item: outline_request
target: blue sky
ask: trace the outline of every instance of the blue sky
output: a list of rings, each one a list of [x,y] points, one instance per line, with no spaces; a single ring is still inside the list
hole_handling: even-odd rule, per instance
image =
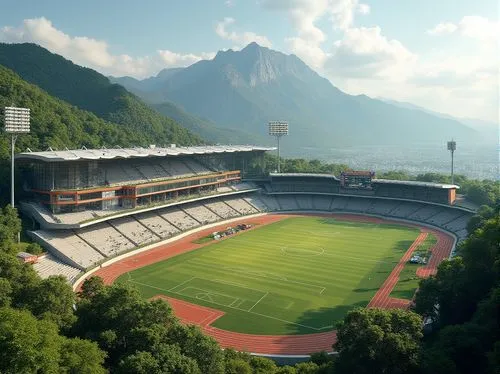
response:
[[[200,59],[212,58],[218,50],[228,48],[239,49],[252,40],[285,53],[295,53],[314,69],[348,93],[390,98],[410,102],[453,115],[495,120],[498,116],[498,43],[495,36],[500,30],[498,22],[498,4],[496,0],[288,0],[194,0],[94,1],[77,2],[57,0],[46,1],[0,0],[1,9],[7,10],[0,13],[0,42],[35,42],[78,63],[110,75],[127,75],[143,78],[155,74],[164,67],[186,66]]]

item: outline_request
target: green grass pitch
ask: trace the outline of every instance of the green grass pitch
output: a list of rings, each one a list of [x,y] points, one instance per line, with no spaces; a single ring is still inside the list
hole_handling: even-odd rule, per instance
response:
[[[417,229],[394,225],[352,222],[320,217],[291,217],[203,247],[197,250],[123,274],[118,281],[133,283],[146,299],[161,294],[224,311],[225,315],[214,322],[213,326],[232,331],[256,334],[298,334],[322,332],[333,329],[335,322],[343,318],[347,311],[357,306],[366,306],[419,233]]]

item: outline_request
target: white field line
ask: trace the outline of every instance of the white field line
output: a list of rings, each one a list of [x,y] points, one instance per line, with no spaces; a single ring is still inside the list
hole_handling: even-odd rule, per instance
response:
[[[193,277],[189,279],[180,283],[168,290],[168,291],[173,292],[174,289],[191,281],[194,279],[198,278],[197,277]]]
[[[333,325],[324,326],[319,328],[314,327],[293,322],[264,314],[255,312],[253,311],[249,311],[235,307],[230,306],[215,302],[212,302],[212,304],[218,305],[229,308],[245,312],[263,317],[271,319],[290,324],[306,328],[315,331],[319,331],[333,328]],[[131,282],[140,284],[144,286],[164,291],[169,292],[193,299],[197,299],[196,298],[178,293],[178,292],[169,291],[169,290],[154,286],[134,281],[129,281]]]
[[[248,312],[249,312],[259,303],[270,293],[266,292],[253,306],[249,309],[248,308]]]
[[[226,297],[232,299],[238,299],[235,296],[213,291],[204,289],[197,287],[188,286],[179,291],[176,291],[174,292],[182,295],[189,296],[184,294],[185,291],[191,289],[201,291],[200,294],[213,295],[217,295]]]
[[[211,279],[200,278],[200,279],[204,279],[209,281],[212,282],[217,283],[230,285],[236,287],[244,288],[250,290],[256,291],[262,293],[267,292],[262,290],[249,287],[236,283],[228,282],[223,280],[215,279],[211,280]]]

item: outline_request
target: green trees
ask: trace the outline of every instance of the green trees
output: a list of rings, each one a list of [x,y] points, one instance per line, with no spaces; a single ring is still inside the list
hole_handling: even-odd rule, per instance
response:
[[[62,276],[54,276],[40,281],[37,285],[26,290],[27,294],[22,304],[32,312],[34,316],[52,321],[60,328],[66,329],[70,328],[76,318],[73,312],[73,305],[75,301],[75,295],[72,290],[68,285],[66,279]]]
[[[3,209],[0,209],[0,243],[4,249],[8,248],[8,244],[15,241],[17,237],[17,235],[21,230],[21,221],[18,216],[17,210],[10,205],[6,205]]]
[[[0,371],[4,373],[29,373],[38,371],[50,373],[56,373],[58,368],[59,343],[59,338],[56,326],[48,321],[39,321],[26,311],[20,311],[9,308],[1,308],[0,313],[0,353]]]
[[[0,309],[0,372],[16,374],[39,372],[44,373],[64,373],[99,374],[105,372],[101,365],[105,354],[98,349],[95,343],[78,339],[70,339],[60,336],[56,325],[50,321],[38,320],[28,311],[18,310],[5,307]]]
[[[59,148],[98,147],[104,145],[112,145],[119,144],[123,146],[132,145],[136,135],[128,129],[106,121],[93,114],[74,107],[63,101],[50,96],[39,88],[24,81],[12,71],[0,65],[0,80],[2,84],[0,88],[0,108],[14,103],[19,106],[29,107],[31,111],[31,133],[18,138],[17,149],[24,151],[28,147],[34,150],[44,150],[50,147]],[[7,137],[2,135],[0,145],[0,159],[7,159],[9,146]]]
[[[62,338],[61,341],[59,368],[59,373],[76,374],[103,374],[107,372],[102,365],[103,365],[106,354],[98,348],[97,344],[88,340],[84,340],[79,338],[74,338],[70,339],[66,338]]]
[[[355,309],[349,313],[338,327],[337,336],[338,340],[335,347],[339,354],[335,361],[337,373],[402,373],[410,373],[417,372],[419,363],[420,343],[422,336],[422,322],[421,317],[414,313],[401,310],[361,309]]]
[[[166,302],[160,299],[149,301],[143,300],[136,289],[120,284],[105,287],[98,278],[91,278],[83,284],[80,294],[81,299],[77,302],[76,313],[77,320],[73,325],[71,332],[72,335],[93,340],[108,354],[106,361],[107,367],[118,367],[120,372],[194,373],[218,374],[224,372],[224,355],[214,340],[202,334],[198,328],[180,325]]]
[[[435,277],[422,281],[416,300],[415,310],[424,316],[430,316],[435,321],[434,326],[435,330],[423,348],[422,369],[423,373],[497,373],[499,366],[498,354],[500,345],[500,249],[498,244],[500,240],[500,219],[497,212],[489,220],[482,220],[459,249],[459,257],[441,264]]]
[[[43,280],[39,278],[30,264],[21,263],[15,256],[15,252],[10,249],[13,234],[9,229],[9,225],[1,226],[3,240],[0,244],[0,373],[31,373],[35,372],[48,373],[100,374],[106,372],[102,366],[105,355],[96,344],[87,340],[71,339],[61,335],[61,331],[68,329],[76,319],[72,309],[76,297],[64,277],[52,277]],[[18,222],[16,211],[5,207],[0,218],[1,222]]]

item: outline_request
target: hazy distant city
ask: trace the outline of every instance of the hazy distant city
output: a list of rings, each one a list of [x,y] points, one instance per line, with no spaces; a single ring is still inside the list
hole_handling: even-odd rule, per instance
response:
[[[451,156],[446,149],[446,144],[440,144],[426,145],[406,147],[396,146],[362,146],[339,148],[333,148],[329,150],[309,148],[297,150],[297,154],[285,151],[284,154],[296,157],[312,157],[334,163],[344,163],[355,169],[372,169],[378,172],[396,170],[404,170],[412,174],[420,174],[428,172],[450,173]],[[499,180],[499,155],[498,148],[494,145],[471,146],[458,143],[455,155],[455,173],[465,175],[470,178]],[[282,148],[286,148],[286,142]]]

